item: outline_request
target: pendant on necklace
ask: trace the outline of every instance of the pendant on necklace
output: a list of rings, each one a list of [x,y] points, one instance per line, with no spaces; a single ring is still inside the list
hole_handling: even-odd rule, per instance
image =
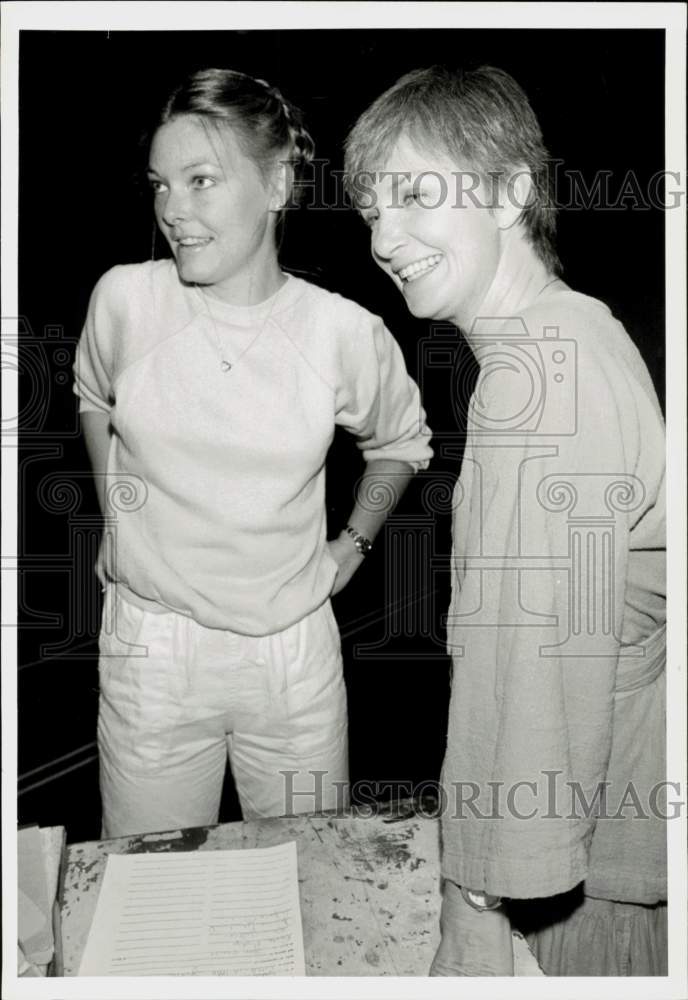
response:
[[[221,368],[223,372],[228,372],[232,369],[232,364],[226,360],[222,360],[221,363]]]

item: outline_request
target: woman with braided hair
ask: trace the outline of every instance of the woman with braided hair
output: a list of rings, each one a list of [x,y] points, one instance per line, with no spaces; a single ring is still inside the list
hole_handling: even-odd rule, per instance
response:
[[[107,525],[97,567],[106,595],[100,642],[100,701],[98,733],[104,836],[216,823],[228,754],[244,818],[337,808],[347,800],[347,727],[340,641],[329,598],[345,586],[359,567],[386,514],[359,491],[346,529],[328,543],[324,502],[325,460],[337,423],[355,435],[366,464],[363,486],[398,498],[413,472],[426,466],[432,451],[417,388],[406,372],[400,349],[380,320],[354,303],[281,271],[275,236],[298,173],[314,149],[298,110],[266,83],[227,69],[197,71],[171,94],[151,135],[148,166],[156,220],[172,251],[172,259],[113,267],[95,286],[78,351],[75,375],[82,425]],[[126,486],[130,502],[116,503]]]

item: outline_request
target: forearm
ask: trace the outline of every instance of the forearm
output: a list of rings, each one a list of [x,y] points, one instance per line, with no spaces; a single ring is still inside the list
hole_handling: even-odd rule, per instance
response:
[[[367,463],[365,473],[358,485],[356,499],[347,524],[360,536],[372,542],[389,514],[393,511],[413,475],[413,469],[408,463],[395,460],[375,460]],[[356,539],[343,528],[338,537],[329,543],[329,552],[339,567],[332,593],[336,594],[347,584],[365,557],[365,552],[359,549]]]
[[[96,491],[101,513],[105,513],[107,463],[111,436],[109,415],[99,411],[87,411],[81,413],[81,427],[94,478]]]
[[[375,538],[389,515],[396,507],[414,474],[413,469],[408,463],[394,460],[377,460],[368,462],[363,476],[358,485],[355,502],[347,523],[361,535],[371,541]]]

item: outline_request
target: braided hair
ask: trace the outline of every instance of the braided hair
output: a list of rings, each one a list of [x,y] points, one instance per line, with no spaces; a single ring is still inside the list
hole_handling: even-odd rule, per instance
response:
[[[292,184],[298,191],[298,182],[314,153],[314,142],[304,126],[302,112],[284,97],[279,90],[266,82],[237,71],[211,68],[198,71],[186,78],[170,95],[163,106],[154,130],[181,115],[194,115],[231,126],[244,153],[254,161],[266,178],[279,160],[289,163],[292,171]]]

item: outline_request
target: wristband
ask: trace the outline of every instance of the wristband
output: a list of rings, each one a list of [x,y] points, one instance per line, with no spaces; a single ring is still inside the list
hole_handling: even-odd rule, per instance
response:
[[[359,533],[352,526],[347,525],[345,531],[351,537],[358,552],[365,557],[372,549],[372,542],[367,538]]]

